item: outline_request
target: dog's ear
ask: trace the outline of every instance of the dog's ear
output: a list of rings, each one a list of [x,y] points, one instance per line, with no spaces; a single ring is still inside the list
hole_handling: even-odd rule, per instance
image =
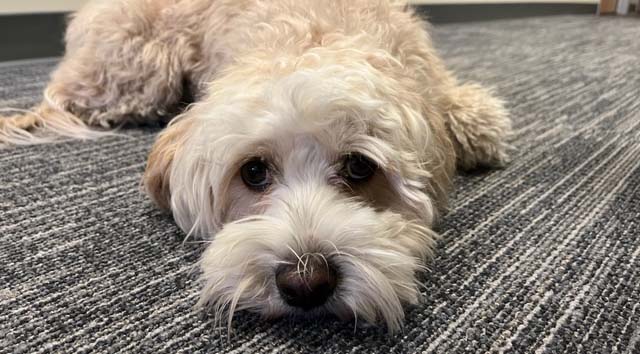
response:
[[[185,143],[188,135],[188,131],[192,124],[192,119],[184,117],[179,117],[174,120],[158,137],[151,150],[148,160],[142,183],[146,192],[159,207],[168,210],[170,209],[170,179],[172,166],[176,153]]]

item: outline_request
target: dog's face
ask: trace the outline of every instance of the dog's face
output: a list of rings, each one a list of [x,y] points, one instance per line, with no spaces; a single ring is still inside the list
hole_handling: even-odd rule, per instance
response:
[[[179,118],[162,134],[152,152],[145,178],[146,188],[159,204],[171,209],[178,224],[186,232],[204,236],[211,241],[202,258],[203,288],[201,303],[212,305],[218,315],[248,308],[270,317],[328,311],[343,318],[356,317],[372,322],[383,320],[391,331],[399,329],[403,318],[403,303],[417,303],[420,285],[416,275],[434,245],[436,234],[430,229],[449,182],[453,162],[437,109],[428,106],[404,83],[385,79],[385,75],[369,64],[345,63],[341,65],[314,65],[273,73],[232,71],[211,87],[212,94]],[[424,118],[430,111],[432,120]]]

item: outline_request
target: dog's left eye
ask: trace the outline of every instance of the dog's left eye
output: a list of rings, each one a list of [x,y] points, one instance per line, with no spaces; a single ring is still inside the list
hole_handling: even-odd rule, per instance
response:
[[[256,158],[249,161],[242,166],[241,171],[241,176],[243,181],[248,188],[252,190],[261,192],[267,189],[271,185],[272,181],[272,177],[268,166],[260,159]]]
[[[372,161],[364,155],[356,153],[352,153],[345,157],[343,171],[343,176],[347,179],[352,182],[363,182],[369,180],[375,173],[378,167],[377,167],[376,163]]]

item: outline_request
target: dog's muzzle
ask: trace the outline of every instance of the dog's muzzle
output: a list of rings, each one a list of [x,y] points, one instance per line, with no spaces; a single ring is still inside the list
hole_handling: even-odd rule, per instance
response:
[[[297,264],[283,264],[278,267],[275,274],[276,280],[276,284],[282,298],[288,305],[308,310],[318,307],[324,304],[333,293],[336,287],[338,280],[338,273],[335,267],[323,257],[315,256],[303,256]]]

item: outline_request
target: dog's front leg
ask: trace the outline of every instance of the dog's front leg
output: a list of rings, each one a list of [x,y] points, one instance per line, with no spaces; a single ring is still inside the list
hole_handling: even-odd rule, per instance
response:
[[[508,161],[508,147],[507,139],[511,131],[511,121],[502,101],[498,99],[487,89],[477,84],[463,84],[452,88],[447,92],[444,105],[446,121],[456,152],[458,167],[464,170],[468,170],[478,167],[501,167]]]

